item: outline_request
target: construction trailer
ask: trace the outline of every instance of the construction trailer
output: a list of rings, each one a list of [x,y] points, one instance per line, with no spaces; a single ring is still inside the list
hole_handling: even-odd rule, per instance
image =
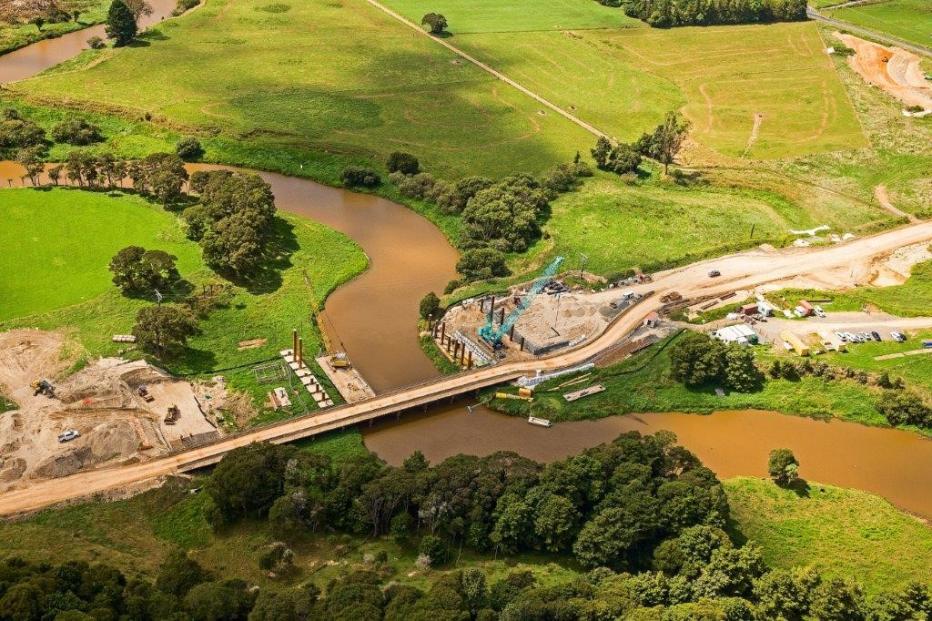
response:
[[[810,347],[800,338],[795,334],[785,329],[780,335],[780,337],[784,342],[789,344],[796,353],[801,356],[810,356]]]
[[[759,340],[758,334],[746,324],[736,324],[736,325],[725,327],[716,331],[711,335],[716,339],[728,343],[733,343],[743,345],[756,344]]]

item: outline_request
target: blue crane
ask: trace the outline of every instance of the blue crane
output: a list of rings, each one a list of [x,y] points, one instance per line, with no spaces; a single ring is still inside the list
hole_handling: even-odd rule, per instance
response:
[[[495,348],[500,347],[502,339],[511,329],[533,300],[547,284],[556,273],[564,258],[559,255],[532,284],[529,290],[521,299],[513,310],[497,328],[494,324],[494,308],[490,311],[487,322],[479,330],[479,336]]]

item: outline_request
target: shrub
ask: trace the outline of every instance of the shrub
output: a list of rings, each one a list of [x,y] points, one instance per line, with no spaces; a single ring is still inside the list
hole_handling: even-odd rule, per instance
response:
[[[399,172],[394,172],[390,177],[392,182],[396,184],[401,194],[409,198],[424,199],[428,197],[433,191],[436,181],[430,173],[421,173],[409,176]]]
[[[182,160],[189,161],[198,161],[204,154],[204,150],[200,142],[195,137],[185,137],[178,142],[175,149],[176,153]]]
[[[771,451],[769,456],[768,465],[768,472],[772,479],[780,486],[786,486],[790,485],[797,480],[799,463],[790,449],[780,448]]]
[[[5,109],[0,120],[0,149],[7,152],[35,146],[44,146],[46,138],[44,130],[31,120],[22,118],[15,109]]]
[[[102,141],[103,137],[99,128],[82,118],[72,117],[61,122],[52,129],[52,137],[57,142],[80,146],[87,145]]]
[[[347,187],[364,187],[368,188],[377,187],[381,182],[381,178],[377,172],[369,168],[358,166],[347,166],[342,172],[341,177],[342,183]]]
[[[386,165],[387,169],[390,173],[400,172],[406,175],[414,175],[420,172],[419,160],[413,155],[405,152],[396,151],[391,153],[388,158]]]
[[[932,427],[932,408],[926,405],[916,393],[905,391],[885,391],[877,404],[878,411],[893,425],[909,424],[927,428]]]
[[[200,4],[200,0],[178,0],[175,8],[172,12],[172,16],[178,16],[192,9]]]
[[[447,551],[446,546],[442,539],[434,535],[427,535],[422,538],[419,547],[419,554],[425,556],[429,561],[429,566],[434,567],[442,564],[446,561]]]
[[[102,49],[106,47],[106,44],[102,38],[98,36],[92,36],[86,42],[89,48],[96,50]]]

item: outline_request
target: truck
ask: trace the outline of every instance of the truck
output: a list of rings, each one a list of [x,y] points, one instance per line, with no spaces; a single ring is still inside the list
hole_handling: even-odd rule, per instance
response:
[[[80,432],[74,429],[69,429],[58,435],[58,439],[59,443],[66,443],[80,437]]]

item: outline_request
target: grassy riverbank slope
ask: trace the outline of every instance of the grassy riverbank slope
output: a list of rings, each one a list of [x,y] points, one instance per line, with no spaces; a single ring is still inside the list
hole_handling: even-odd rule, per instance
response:
[[[0,270],[0,330],[21,327],[70,330],[86,356],[113,355],[126,346],[111,343],[111,335],[130,333],[137,309],[153,303],[152,299],[126,298],[110,283],[109,260],[120,248],[133,244],[165,250],[177,256],[179,271],[196,291],[204,284],[225,282],[202,263],[199,246],[185,238],[183,226],[176,216],[136,196],[85,192],[73,189],[0,189],[0,209],[5,225],[0,232],[0,253],[9,269]],[[281,213],[277,222],[277,245],[282,257],[268,282],[253,284],[248,288],[230,283],[230,301],[199,322],[200,333],[191,338],[183,354],[159,363],[174,373],[200,374],[271,358],[290,343],[292,327],[300,329],[309,351],[316,351],[320,339],[308,316],[313,303],[321,304],[329,292],[366,268],[365,254],[349,238],[315,222]],[[249,369],[228,375],[232,386],[250,391],[257,399],[271,388],[258,385]],[[239,350],[239,341],[266,338],[264,346]]]
[[[826,576],[855,579],[861,582],[869,595],[893,587],[901,586],[911,579],[928,580],[927,570],[932,564],[932,529],[920,520],[901,512],[884,499],[864,492],[810,482],[809,496],[800,496],[793,491],[780,488],[769,481],[743,477],[724,481],[736,531],[761,546],[766,562],[775,567],[813,566]]]

